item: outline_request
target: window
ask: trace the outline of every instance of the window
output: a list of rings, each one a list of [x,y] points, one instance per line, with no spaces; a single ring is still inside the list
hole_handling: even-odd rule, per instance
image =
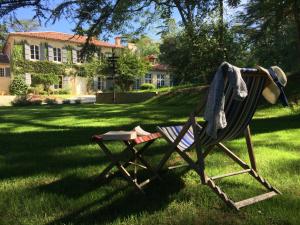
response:
[[[63,85],[63,77],[61,76],[57,77],[59,78],[59,80],[58,84],[54,85],[54,88],[57,89],[62,89]]]
[[[77,63],[83,63],[83,60],[81,58],[81,51],[79,50],[76,51],[77,57]]]
[[[108,52],[104,53],[106,58],[112,57],[112,53],[111,52]]]
[[[39,60],[39,46],[35,45],[30,45],[30,51],[31,59],[35,60]]]
[[[135,90],[140,89],[141,80],[140,79],[136,79],[134,83],[134,87],[133,87]]]
[[[100,77],[98,77],[97,88],[99,90],[104,90],[104,79]]]
[[[5,69],[4,68],[0,68],[0,77],[4,77],[5,75]]]
[[[59,62],[61,62],[62,61],[61,50],[60,48],[53,48],[53,51],[54,61]]]
[[[165,86],[165,75],[163,74],[157,74],[157,87],[159,88]]]
[[[152,83],[152,74],[146,74],[145,77],[145,83]]]

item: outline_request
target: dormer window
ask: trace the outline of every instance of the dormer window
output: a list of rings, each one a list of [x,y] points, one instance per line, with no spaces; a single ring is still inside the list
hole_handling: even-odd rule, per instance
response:
[[[61,49],[59,48],[53,48],[53,60],[57,62],[61,62],[62,60]]]
[[[39,51],[40,53],[39,49],[39,46],[35,45],[30,45],[30,51],[31,59],[35,60],[39,60]]]

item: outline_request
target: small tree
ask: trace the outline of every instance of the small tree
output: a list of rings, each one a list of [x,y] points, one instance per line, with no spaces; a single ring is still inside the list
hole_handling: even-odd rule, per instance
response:
[[[45,91],[47,91],[49,93],[50,86],[56,84],[58,84],[59,80],[58,76],[56,74],[52,73],[47,73],[49,74],[34,74],[32,78],[32,81],[33,85],[38,84],[42,84],[44,87]]]
[[[10,93],[14,95],[21,96],[26,95],[28,88],[27,84],[25,82],[24,78],[20,76],[16,76],[13,80],[10,86]]]
[[[144,59],[136,55],[128,50],[126,50],[122,52],[117,61],[117,71],[118,75],[116,81],[118,85],[122,90],[123,91],[128,91],[133,84],[136,78],[137,79],[143,76],[149,71],[150,67],[150,63]]]

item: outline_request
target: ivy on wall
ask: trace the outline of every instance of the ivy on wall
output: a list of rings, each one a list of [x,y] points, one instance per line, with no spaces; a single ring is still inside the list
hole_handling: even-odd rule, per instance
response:
[[[95,60],[93,59],[86,63],[82,64],[74,64],[72,60],[72,46],[66,46],[67,52],[67,63],[57,63],[45,60],[43,61],[35,61],[25,60],[25,52],[24,45],[27,41],[23,41],[15,44],[12,53],[11,68],[15,76],[22,76],[26,73],[37,74],[52,74],[68,76],[72,76],[91,77],[96,74],[101,76],[102,70],[101,68],[104,68],[106,63],[100,60]],[[43,43],[45,46],[45,52],[46,60],[48,57],[48,43]]]

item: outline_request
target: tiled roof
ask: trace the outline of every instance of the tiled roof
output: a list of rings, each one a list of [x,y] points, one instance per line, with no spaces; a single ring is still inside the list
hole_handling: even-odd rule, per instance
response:
[[[75,35],[62,33],[58,32],[52,32],[48,31],[46,32],[14,32],[9,34],[9,36],[18,36],[36,38],[50,40],[55,40],[62,41],[71,42],[79,44],[83,44],[86,42],[87,38],[86,36]],[[106,47],[123,48],[123,46],[121,45],[117,45],[102,41],[92,38],[90,42],[95,45],[97,46]]]
[[[0,55],[0,63],[7,64],[9,64],[9,59],[7,55],[1,54]]]
[[[157,71],[167,71],[168,70],[168,66],[164,64],[155,64],[152,66],[152,70]]]

